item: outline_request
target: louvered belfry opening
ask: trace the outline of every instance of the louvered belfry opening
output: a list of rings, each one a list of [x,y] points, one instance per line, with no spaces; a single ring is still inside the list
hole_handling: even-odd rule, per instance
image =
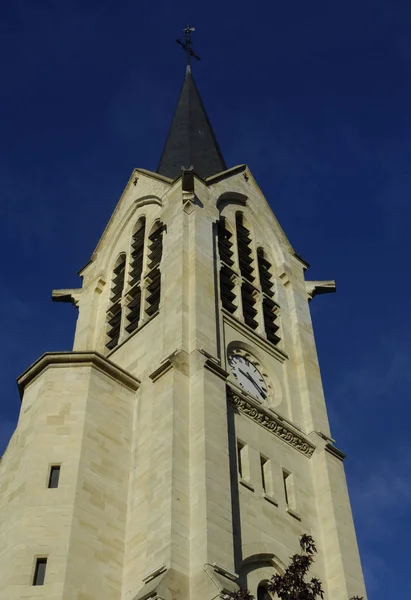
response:
[[[137,329],[140,321],[142,293],[142,276],[144,260],[145,225],[146,225],[144,216],[139,221],[135,232],[132,237],[129,278],[128,283],[129,287],[129,291],[127,295],[127,319],[126,332],[131,333]]]
[[[252,251],[252,243],[250,231],[244,224],[242,213],[236,213],[237,246],[239,267],[242,276],[241,295],[244,321],[249,326],[256,330],[258,326],[258,322],[255,318],[257,314],[256,303],[256,289],[253,284],[254,280],[254,273]]]
[[[236,275],[232,268],[234,264],[233,255],[233,250],[232,235],[225,225],[225,221],[224,217],[221,217],[217,224],[218,249],[221,264],[220,271],[220,291],[222,306],[233,315],[237,308],[234,302],[236,297],[234,290],[235,288],[235,281]]]
[[[277,345],[280,340],[277,334],[279,327],[276,323],[278,316],[276,313],[278,306],[273,299],[274,295],[274,287],[271,274],[271,264],[265,257],[263,248],[258,248],[257,253],[258,268],[259,274],[260,284],[263,295],[262,301],[264,326],[267,338],[272,343]]]
[[[108,327],[107,334],[108,340],[105,346],[110,350],[117,346],[119,340],[121,328],[122,308],[122,296],[124,285],[125,276],[126,256],[121,254],[113,271],[113,274],[110,293],[109,307],[107,314],[107,321]]]
[[[147,283],[146,314],[150,316],[156,313],[159,309],[161,297],[161,278],[160,265],[162,257],[163,245],[163,239],[164,225],[161,223],[157,223],[149,236],[148,257],[148,272],[146,277]]]

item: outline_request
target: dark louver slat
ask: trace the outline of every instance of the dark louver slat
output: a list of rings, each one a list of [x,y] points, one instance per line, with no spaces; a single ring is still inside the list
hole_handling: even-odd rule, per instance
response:
[[[268,341],[276,345],[281,340],[277,334],[279,327],[276,323],[278,316],[275,311],[277,307],[276,303],[272,299],[274,295],[274,285],[272,279],[270,262],[264,257],[264,253],[262,249],[259,249],[257,253],[258,263],[258,267],[260,283],[263,294],[263,315],[264,327]]]
[[[136,273],[136,275],[132,277],[129,281],[130,288],[134,287],[135,285],[140,283],[141,277],[141,271],[140,273]]]
[[[110,294],[109,306],[106,317],[108,326],[107,335],[108,340],[105,346],[110,350],[117,346],[120,335],[122,311],[121,303],[121,299],[124,287],[126,259],[124,255],[120,260],[119,264],[114,268]]]
[[[150,243],[148,253],[148,266],[149,272],[147,275],[147,289],[148,295],[146,299],[146,314],[150,316],[157,312],[159,308],[161,299],[161,273],[159,267],[161,262],[163,250],[163,231],[165,230],[164,225],[160,224],[154,232],[149,237]]]
[[[221,261],[229,265],[229,266],[233,266],[234,265],[234,261],[232,258],[232,253],[231,251],[224,248],[220,248],[220,257]]]
[[[160,278],[160,271],[158,267],[156,267],[147,274],[147,277],[146,277],[149,282],[152,282],[157,279]]]
[[[111,306],[107,312],[107,313],[110,317],[115,315],[116,313],[121,312],[121,304],[118,300],[116,303]]]
[[[251,235],[249,230],[243,225],[243,218],[241,214],[238,214],[236,218],[237,247],[238,255],[238,260],[240,271],[243,277],[250,282],[254,281],[254,273],[252,253]],[[244,298],[243,303],[244,305]]]
[[[129,302],[128,307],[131,310],[129,311],[134,311],[135,307],[139,306],[140,305],[141,297],[141,292],[139,288],[137,288],[133,295],[133,299]]]
[[[145,226],[144,218],[140,223],[139,229],[133,234],[131,259],[128,284],[129,286],[127,310],[127,324],[125,328],[128,333],[135,331],[138,327],[140,319],[141,301],[141,279],[143,270],[144,254]]]
[[[232,246],[231,237],[232,239],[232,234],[225,228],[224,224],[224,220],[222,218],[217,224],[218,244],[218,248],[221,261],[231,266],[234,264]]]
[[[235,288],[235,273],[229,268],[234,265],[231,237],[232,239],[232,234],[225,228],[224,219],[222,219],[217,223],[218,245],[219,254],[221,263],[222,263],[220,271],[220,291],[221,301],[223,308],[232,314],[236,311],[237,307],[235,304],[236,295],[233,291]]]
[[[158,288],[158,289],[148,296],[147,301],[149,305],[158,304],[159,304],[160,298],[160,288]]]
[[[124,260],[121,261],[117,267],[115,267],[113,271],[115,277],[116,276],[121,276],[121,275],[125,268],[125,257]],[[116,277],[112,278],[115,279],[115,278]]]
[[[106,347],[110,350],[117,346],[118,342],[118,337],[111,339],[107,344],[106,342]]]
[[[139,324],[139,316],[136,317],[136,318],[130,321],[126,328],[126,332],[131,333],[137,329]],[[131,318],[130,316],[129,318]]]
[[[108,319],[108,323],[114,330],[115,326],[119,325],[121,321],[121,311],[119,311],[110,318]]]
[[[246,282],[244,282],[241,288],[242,303],[244,320],[247,325],[254,329],[258,328],[258,322],[253,318],[257,315],[257,311],[255,308],[256,301],[254,295],[254,288]]]

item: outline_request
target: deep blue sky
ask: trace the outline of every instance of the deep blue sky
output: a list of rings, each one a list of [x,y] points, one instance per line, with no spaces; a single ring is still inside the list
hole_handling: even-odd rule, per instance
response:
[[[184,75],[184,56],[174,41],[188,20],[196,25],[195,46],[203,61],[195,65],[195,77],[229,166],[247,162],[294,246],[310,264],[308,279],[336,278],[338,294],[316,298],[311,306],[332,430],[338,446],[347,453],[346,468],[370,599],[406,598],[411,591],[405,572],[409,569],[409,537],[411,533],[411,441],[409,432],[411,372],[409,246],[411,183],[411,3],[406,0],[372,0],[268,2],[216,2],[188,3],[181,0],[144,3],[128,0],[75,0],[55,1],[3,0],[0,7],[1,113],[0,159],[2,288],[1,307],[0,452],[4,447],[17,419],[20,403],[14,379],[44,351],[71,349],[76,316],[74,307],[50,303],[51,288],[80,286],[76,273],[88,260],[134,166],[155,170]]]

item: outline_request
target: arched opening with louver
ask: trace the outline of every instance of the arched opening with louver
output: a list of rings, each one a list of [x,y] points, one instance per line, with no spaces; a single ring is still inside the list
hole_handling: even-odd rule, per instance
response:
[[[156,313],[159,309],[161,297],[161,274],[160,267],[163,249],[163,234],[165,227],[161,222],[157,222],[153,227],[149,236],[148,237],[148,261],[146,278],[147,282],[147,290],[145,311],[148,316],[151,316]]]
[[[273,600],[272,596],[268,590],[268,583],[267,581],[263,581],[258,585],[257,592],[257,600]]]
[[[109,306],[107,313],[107,338],[106,347],[110,350],[116,347],[119,341],[121,331],[122,311],[122,297],[125,278],[126,254],[121,254],[116,261],[112,278],[110,291]]]
[[[126,332],[131,333],[138,328],[141,316],[142,292],[142,277],[144,261],[144,254],[145,234],[146,222],[143,216],[137,223],[132,239],[131,245],[130,266],[128,282],[129,290],[127,296],[127,319]]]
[[[276,322],[278,318],[277,312],[278,306],[274,300],[274,288],[271,271],[272,267],[270,262],[268,261],[262,248],[257,248],[257,257],[259,277],[262,294],[262,306],[264,327],[267,338],[271,343],[276,344],[281,340],[277,334],[279,329],[279,327]]]
[[[254,265],[251,234],[249,228],[246,226],[242,212],[236,213],[236,227],[237,241],[238,263],[242,279],[241,288],[241,297],[243,313],[243,317],[246,324],[253,329],[257,329],[258,325],[256,318],[257,314],[256,303],[256,289],[253,284],[254,280]]]
[[[235,303],[236,298],[235,291],[235,281],[236,275],[233,270],[234,262],[234,257],[232,235],[227,226],[225,218],[221,217],[217,223],[217,230],[218,248],[220,260],[220,291],[222,307],[232,314],[236,311],[237,307]]]

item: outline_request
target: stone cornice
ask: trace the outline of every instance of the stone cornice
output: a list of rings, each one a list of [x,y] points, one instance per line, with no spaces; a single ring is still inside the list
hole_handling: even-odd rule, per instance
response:
[[[183,354],[187,357],[186,353],[180,350],[176,350],[163,360],[158,368],[156,368],[153,372],[149,374],[150,379],[154,382],[178,364],[178,358]],[[204,364],[204,368],[221,378],[221,379],[226,380],[229,374],[222,368],[219,360],[211,355],[203,349],[197,351],[205,357]]]
[[[229,402],[233,405],[242,413],[284,441],[309,458],[311,457],[316,447],[310,442],[299,432],[290,425],[274,414],[271,410],[264,407],[252,399],[242,395],[227,386],[227,397]]]
[[[340,450],[335,446],[329,443],[325,445],[325,451],[329,452],[329,453],[337,458],[342,461],[345,459],[346,455]]]
[[[51,366],[61,367],[92,366],[112,378],[121,383],[126,387],[133,391],[137,391],[140,385],[140,381],[126,371],[97,352],[50,352],[44,354],[23,373],[17,380],[19,391],[22,399],[26,387],[32,382],[46,369]]]
[[[242,172],[247,168],[247,164],[241,164],[243,165],[238,165],[227,170],[216,174],[206,178],[205,182],[207,186],[211,185],[225,179]]]
[[[167,358],[163,361],[162,361],[161,365],[151,373],[149,375],[150,379],[154,382],[170,370],[173,366],[172,360],[168,358]]]
[[[204,350],[200,348],[200,352],[207,358],[204,364],[205,369],[206,369],[213,373],[225,381],[229,375],[227,371],[222,367],[219,360],[212,356]]]
[[[167,177],[156,172],[153,172],[149,170],[141,168],[135,168],[133,171],[132,176],[136,173],[140,173],[150,178],[151,178],[164,182],[164,183],[173,184],[173,179]]]

